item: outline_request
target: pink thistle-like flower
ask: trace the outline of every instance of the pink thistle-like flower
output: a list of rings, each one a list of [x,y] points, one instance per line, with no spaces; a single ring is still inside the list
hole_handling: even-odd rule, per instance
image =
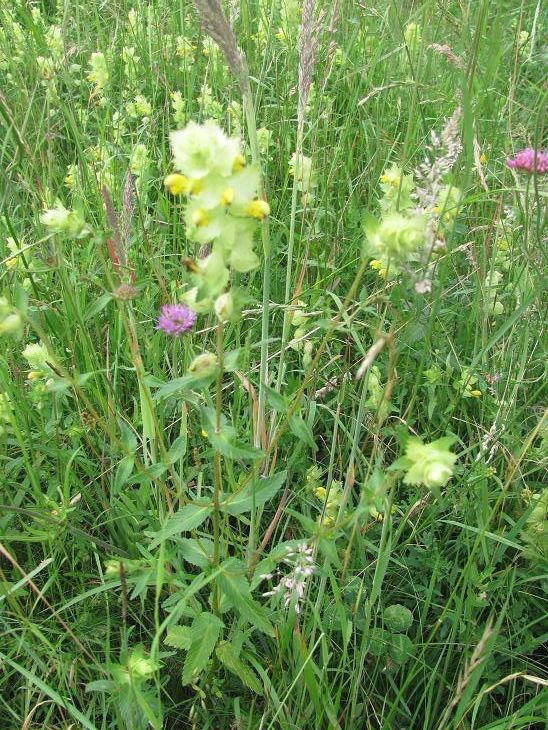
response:
[[[532,174],[544,174],[548,172],[548,152],[544,151],[537,151],[531,148],[527,148],[517,153],[513,158],[507,157],[507,165],[512,169],[520,170]]]
[[[196,313],[183,304],[165,304],[162,309],[155,329],[161,330],[168,335],[177,337],[192,328],[196,321],[197,316]]]

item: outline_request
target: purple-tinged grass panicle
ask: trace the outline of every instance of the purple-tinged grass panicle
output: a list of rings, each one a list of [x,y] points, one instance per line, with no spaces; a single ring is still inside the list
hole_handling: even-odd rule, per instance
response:
[[[163,331],[166,335],[177,337],[189,330],[194,326],[197,316],[195,312],[191,310],[183,304],[165,304],[162,308],[156,327],[156,329]]]

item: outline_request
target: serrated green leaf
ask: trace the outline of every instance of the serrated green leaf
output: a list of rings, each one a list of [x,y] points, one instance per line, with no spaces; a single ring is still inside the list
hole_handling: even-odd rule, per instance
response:
[[[234,516],[253,510],[253,506],[258,507],[262,506],[276,494],[285,482],[287,473],[283,471],[266,478],[259,477],[252,480],[238,493],[231,496],[227,496],[220,505],[220,510]]]
[[[221,630],[224,625],[222,621],[215,615],[207,612],[203,612],[195,618],[190,628],[191,641],[183,667],[182,680],[182,685],[187,685],[193,680],[194,676],[199,674],[206,666],[218,640]]]
[[[191,645],[192,633],[191,626],[179,625],[168,628],[167,634],[164,640],[164,643],[169,646],[177,649],[188,650]]]
[[[191,564],[201,568],[206,568],[211,564],[210,559],[213,554],[213,549],[214,543],[210,540],[206,538],[182,538],[180,542],[180,551],[183,559]]]
[[[250,666],[244,663],[240,658],[237,652],[230,642],[220,642],[216,649],[216,654],[220,661],[232,672],[237,675],[244,684],[257,694],[262,694],[262,686],[257,676]]]
[[[249,583],[246,576],[246,567],[244,563],[234,558],[230,558],[220,566],[222,571],[217,580],[221,589],[228,597],[237,612],[254,627],[270,636],[274,636],[274,629],[267,617],[265,609],[252,598]]]
[[[149,550],[155,548],[163,541],[180,534],[194,529],[204,522],[207,517],[212,513],[212,503],[204,500],[196,500],[186,505],[174,515],[170,516],[162,528],[157,533],[146,533],[153,539],[149,546]]]

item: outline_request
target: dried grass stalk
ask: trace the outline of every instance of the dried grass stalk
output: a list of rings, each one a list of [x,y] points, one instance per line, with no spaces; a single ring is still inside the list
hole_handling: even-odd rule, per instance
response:
[[[249,89],[248,85],[245,58],[238,48],[236,38],[228,20],[224,14],[219,0],[194,0],[203,29],[221,49],[228,65],[238,80],[243,95],[247,95]]]
[[[316,66],[320,35],[319,32],[323,15],[317,20],[315,18],[316,0],[305,0],[303,7],[298,46],[299,55],[298,74],[299,91],[298,114],[299,124],[304,120],[305,107],[307,103],[315,67]]]

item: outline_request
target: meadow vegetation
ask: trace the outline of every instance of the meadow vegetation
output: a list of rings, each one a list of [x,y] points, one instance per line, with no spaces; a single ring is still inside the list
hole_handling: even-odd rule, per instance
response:
[[[502,730],[545,727],[548,677],[545,660],[548,577],[548,513],[543,280],[546,254],[546,29],[540,1],[531,0],[149,0],[0,0],[0,729],[348,730]]]

